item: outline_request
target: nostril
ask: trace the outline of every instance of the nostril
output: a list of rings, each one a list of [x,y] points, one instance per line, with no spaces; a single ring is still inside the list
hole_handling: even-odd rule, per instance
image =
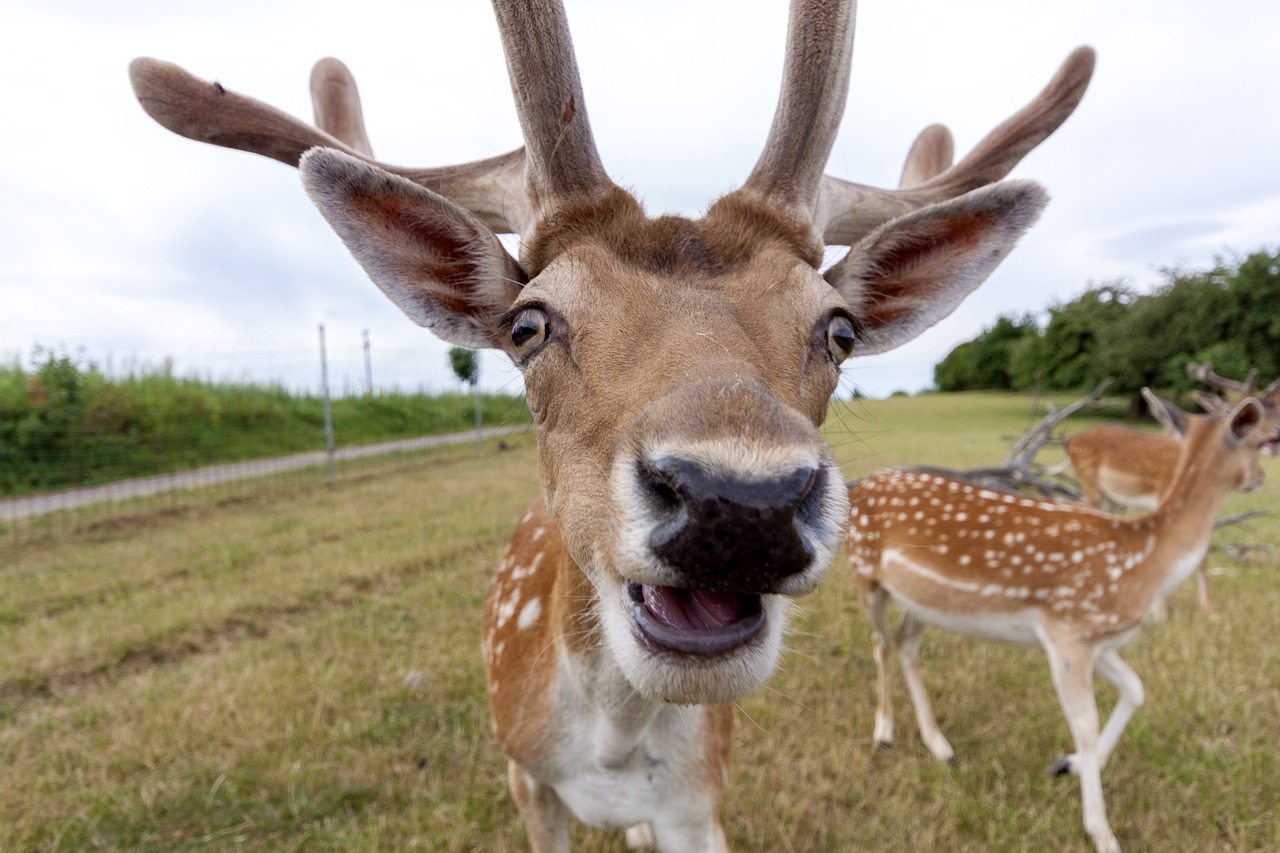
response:
[[[812,530],[824,528],[820,494],[815,495],[815,488],[827,474],[819,467],[799,466],[775,478],[760,480],[729,476],[681,457],[666,457],[637,463],[637,475],[655,524],[650,529],[649,546],[654,555],[679,572],[691,589],[766,591],[783,578],[808,568],[814,556],[809,540]]]
[[[825,485],[830,473],[826,468],[819,468],[814,470],[799,497],[796,513],[797,520],[812,529],[822,529],[825,525],[825,512],[824,499],[826,492]]]
[[[656,466],[651,466],[639,461],[637,465],[639,482],[649,506],[649,509],[659,516],[666,517],[678,515],[684,503],[669,473]]]

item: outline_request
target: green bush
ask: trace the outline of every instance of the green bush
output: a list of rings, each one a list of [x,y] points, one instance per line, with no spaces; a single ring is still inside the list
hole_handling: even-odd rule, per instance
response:
[[[212,464],[267,457],[324,448],[323,401],[318,395],[292,394],[282,387],[214,382],[174,375],[171,362],[149,371],[111,378],[84,357],[37,347],[26,370],[20,362],[0,366],[0,495],[91,484]],[[469,430],[475,426],[472,399],[455,393],[437,395],[391,393],[332,399],[335,438],[339,445],[354,445],[386,440]],[[530,418],[523,398],[500,395],[482,396],[483,419],[487,425],[528,423]]]

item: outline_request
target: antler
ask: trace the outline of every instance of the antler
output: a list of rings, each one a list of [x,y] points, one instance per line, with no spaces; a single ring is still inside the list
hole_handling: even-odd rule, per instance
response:
[[[828,244],[851,245],[889,219],[922,207],[960,195],[1005,177],[1022,158],[1057,129],[1075,109],[1083,96],[1093,72],[1096,56],[1091,47],[1079,47],[1070,54],[1045,89],[1025,107],[990,132],[963,160],[927,181],[913,185],[903,184],[899,190],[887,190],[849,182],[829,175],[824,176],[819,193],[815,220]]]
[[[494,0],[517,110],[527,147],[493,158],[448,167],[417,169],[394,166],[374,160],[364,128],[356,85],[349,71],[335,59],[322,59],[312,72],[311,84],[317,128],[268,105],[192,76],[178,66],[150,58],[134,59],[129,68],[134,91],[143,108],[161,125],[187,138],[260,154],[296,167],[304,151],[317,146],[336,148],[410,180],[445,197],[475,214],[495,231],[528,234],[545,213],[573,197],[598,193],[613,186],[603,169],[590,128],[564,10],[559,0]]]
[[[817,203],[824,168],[837,133],[847,97],[855,22],[855,0],[821,0],[791,3],[782,87],[764,150],[743,187],[758,192],[775,204],[808,220]]]
[[[575,195],[590,195],[614,186],[603,169],[590,127],[565,12],[561,0],[493,0],[503,45],[513,94],[527,150],[526,163],[530,190],[538,204],[557,203]]]
[[[936,124],[927,127],[920,133],[909,150],[899,182],[899,188],[909,188],[926,182],[950,168],[954,158],[954,142],[951,133],[944,125]]]
[[[473,213],[495,231],[528,235],[542,216],[574,197],[597,195],[614,186],[603,169],[590,128],[564,10],[559,0],[493,0],[526,148],[478,161],[439,168],[407,168],[375,161],[366,135],[353,77],[338,60],[322,59],[311,74],[316,127],[268,105],[193,76],[174,64],[147,58],[135,59],[129,69],[135,93],[145,110],[161,125],[187,138],[264,155],[295,167],[304,151],[317,145],[341,150],[432,190]],[[1074,50],[1045,90],[1026,107],[990,133],[964,160],[936,174],[932,168],[904,173],[899,190],[873,188],[822,174],[843,113],[848,87],[856,4],[853,0],[792,2],[782,89],[765,148],[744,186],[796,216],[811,220],[827,243],[851,245],[888,219],[1002,179],[1033,148],[1054,131],[1077,106],[1092,73],[1095,53],[1087,47]]]
[[[330,56],[317,61],[312,70],[310,84],[316,126],[343,142],[366,157],[373,158],[372,149],[365,130],[360,99],[354,79],[349,69],[340,61]]]
[[[144,57],[131,61],[129,72],[135,95],[146,112],[162,126],[188,139],[262,155],[296,167],[303,153],[315,146],[339,149],[446,197],[475,214],[497,233],[522,232],[533,220],[533,208],[524,187],[525,154],[523,148],[495,157],[464,164],[437,168],[405,168],[376,161],[358,146],[369,144],[353,131],[345,140],[325,130],[346,134],[353,126],[349,110],[358,109],[358,99],[331,101],[325,96],[317,107],[317,119],[325,129],[319,129],[262,102],[227,89],[220,84],[199,79],[173,63]],[[313,71],[313,92],[317,72],[324,79],[327,71]]]
[[[1247,382],[1227,379],[1214,373],[1211,364],[1207,363],[1202,365],[1194,362],[1190,362],[1185,366],[1188,376],[1210,387],[1225,391],[1235,392],[1243,396],[1257,396],[1258,368],[1251,369]]]

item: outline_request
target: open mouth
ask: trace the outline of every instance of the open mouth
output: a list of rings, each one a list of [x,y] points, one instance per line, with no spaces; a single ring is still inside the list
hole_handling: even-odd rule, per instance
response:
[[[1270,439],[1263,444],[1262,451],[1263,454],[1269,456],[1275,456],[1280,455],[1280,437]]]
[[[627,581],[627,591],[631,601],[634,620],[645,638],[659,647],[690,655],[713,655],[730,651],[744,644],[760,633],[766,622],[761,596],[756,594],[713,592],[643,584]]]

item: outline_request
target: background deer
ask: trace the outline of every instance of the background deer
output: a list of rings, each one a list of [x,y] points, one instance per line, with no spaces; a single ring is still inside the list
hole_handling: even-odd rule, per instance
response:
[[[1158,433],[1110,424],[1100,424],[1072,435],[1065,444],[1066,457],[1078,480],[1082,496],[1088,505],[1110,512],[1131,508],[1147,511],[1154,509],[1171,482],[1180,450],[1178,437],[1167,432]],[[1275,456],[1280,452],[1280,379],[1257,395],[1257,370],[1252,372],[1247,383],[1217,377],[1210,365],[1189,363],[1186,368],[1190,376],[1218,390],[1236,395],[1237,400],[1256,395],[1263,408],[1264,416],[1258,427],[1264,439],[1263,454]],[[1217,618],[1208,583],[1208,563],[1202,560],[1195,574],[1201,608],[1212,618]],[[1197,400],[1205,411],[1223,411],[1231,407],[1220,397],[1197,393]],[[1153,604],[1151,615],[1157,622],[1167,619],[1167,601],[1162,595]]]
[[[1053,680],[1076,750],[1053,765],[1053,773],[1080,776],[1086,830],[1100,852],[1120,849],[1106,818],[1100,773],[1129,719],[1144,698],[1141,680],[1118,656],[1117,649],[1133,638],[1153,601],[1187,578],[1207,550],[1216,514],[1230,490],[1257,488],[1264,478],[1257,461],[1263,442],[1256,428],[1263,416],[1262,405],[1248,397],[1227,414],[1189,415],[1143,389],[1148,401],[1167,428],[1183,437],[1172,483],[1154,513],[1125,519],[1083,507],[995,491],[924,469],[892,469],[875,473],[850,485],[851,522],[845,545],[856,584],[872,618],[879,697],[874,736],[883,747],[892,743],[893,722],[886,671],[888,642],[886,606],[891,599],[905,611],[895,638],[923,740],[937,759],[952,762],[955,753],[937,725],[918,662],[919,640],[926,625],[986,639],[1042,646],[1049,660]],[[1101,731],[1091,681],[1095,668],[1120,691],[1119,701]]]
[[[512,792],[535,850],[566,850],[569,813],[592,825],[631,828],[632,843],[654,841],[664,850],[720,850],[726,846],[717,813],[728,770],[731,702],[755,689],[773,670],[785,625],[784,598],[813,590],[838,550],[847,518],[847,493],[819,430],[846,357],[890,350],[945,316],[990,273],[1039,214],[1047,196],[1035,183],[998,181],[1072,112],[1092,75],[1093,51],[1078,49],[1038,98],[987,136],[963,161],[904,190],[880,190],[823,175],[846,98],[854,24],[853,2],[796,2],[791,13],[781,95],[763,153],[742,187],[716,201],[702,219],[647,218],[637,200],[610,181],[595,148],[563,8],[549,0],[496,0],[495,7],[525,147],[502,156],[445,168],[407,169],[376,163],[364,133],[354,82],[341,64],[326,60],[313,75],[317,127],[156,60],[136,59],[130,70],[136,94],[151,117],[183,136],[269,156],[299,167],[306,190],[376,284],[411,318],[456,345],[502,349],[520,367],[537,434],[542,498],[519,523],[490,588],[484,609],[483,646],[495,732],[508,756]],[[853,247],[825,273],[818,271],[828,243]],[[520,258],[511,258],[496,237],[503,231],[519,235]]]

